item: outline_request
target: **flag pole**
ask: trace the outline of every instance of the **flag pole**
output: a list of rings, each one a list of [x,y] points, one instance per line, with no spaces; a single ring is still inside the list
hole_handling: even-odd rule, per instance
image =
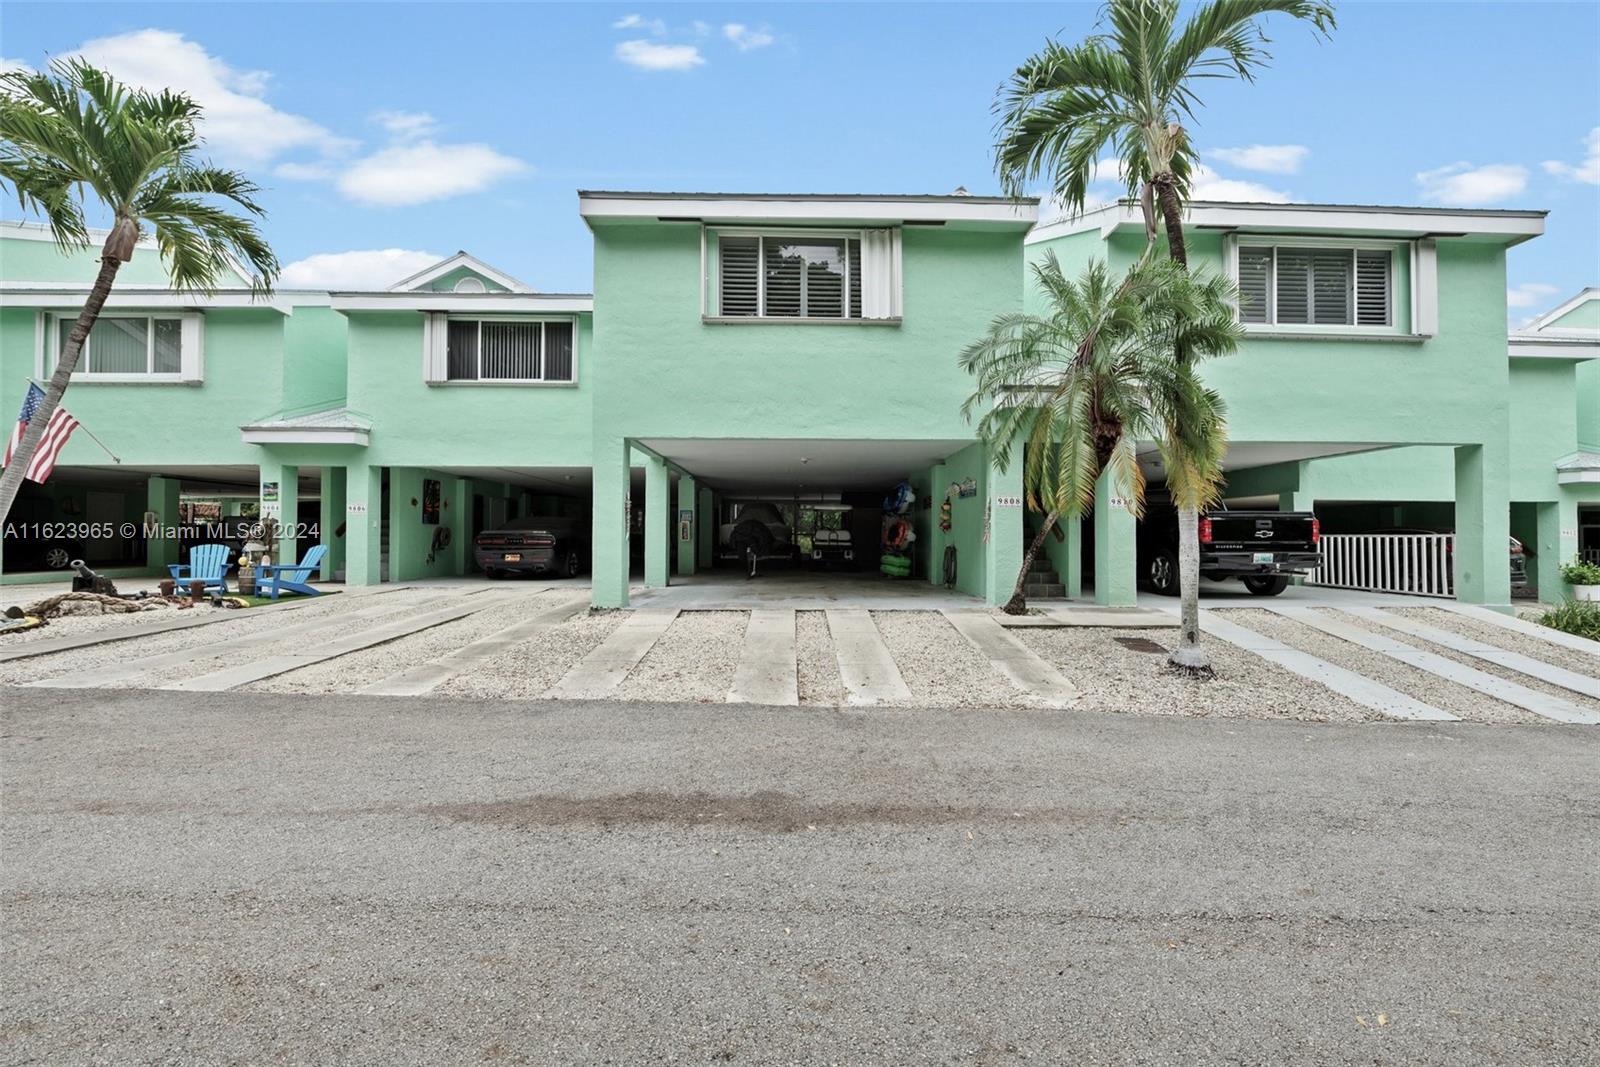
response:
[[[122,459],[113,452],[86,426],[80,421],[77,428],[81,430],[103,450],[116,464],[122,464]],[[38,382],[30,379],[30,383],[36,386],[40,386]]]

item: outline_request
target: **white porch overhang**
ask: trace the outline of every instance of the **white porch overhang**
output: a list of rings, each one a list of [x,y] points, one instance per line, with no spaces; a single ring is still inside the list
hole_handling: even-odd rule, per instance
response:
[[[269,445],[339,445],[365,447],[370,443],[371,421],[342,407],[287,417],[277,417],[240,427],[242,441],[248,444]]]
[[[1558,484],[1591,484],[1600,483],[1600,452],[1581,450],[1557,461],[1556,466]]]

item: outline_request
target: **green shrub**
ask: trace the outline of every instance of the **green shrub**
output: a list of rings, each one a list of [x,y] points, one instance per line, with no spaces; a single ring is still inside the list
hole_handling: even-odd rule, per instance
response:
[[[1600,642],[1600,603],[1570,601],[1541,615],[1538,621],[1543,625],[1577,636]]]
[[[1576,559],[1571,562],[1561,566],[1560,571],[1563,580],[1569,584],[1575,586],[1600,585],[1600,565]]]

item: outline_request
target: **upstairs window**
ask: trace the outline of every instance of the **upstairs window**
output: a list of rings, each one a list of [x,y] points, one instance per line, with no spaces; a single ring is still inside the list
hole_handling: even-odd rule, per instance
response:
[[[1248,324],[1277,325],[1384,327],[1393,325],[1392,251],[1385,249],[1359,249],[1330,247],[1241,245],[1238,250],[1238,280],[1241,321]]]
[[[158,381],[199,380],[200,315],[196,314],[102,314],[94,324],[82,348],[73,376],[121,381],[145,378]],[[54,317],[43,368],[46,374],[51,372],[66,346],[77,316]]]
[[[446,381],[480,381],[568,383],[574,380],[574,323],[569,320],[488,320],[451,318],[446,325]]]
[[[732,319],[818,320],[895,320],[900,316],[899,233],[893,230],[873,230],[831,234],[723,234],[717,238],[716,316]]]

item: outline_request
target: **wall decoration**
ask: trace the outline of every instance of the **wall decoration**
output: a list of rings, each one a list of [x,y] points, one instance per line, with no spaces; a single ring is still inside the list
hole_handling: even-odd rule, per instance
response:
[[[440,521],[440,516],[442,493],[442,484],[440,480],[424,478],[423,482],[421,510],[421,519],[424,524],[437,525]]]

